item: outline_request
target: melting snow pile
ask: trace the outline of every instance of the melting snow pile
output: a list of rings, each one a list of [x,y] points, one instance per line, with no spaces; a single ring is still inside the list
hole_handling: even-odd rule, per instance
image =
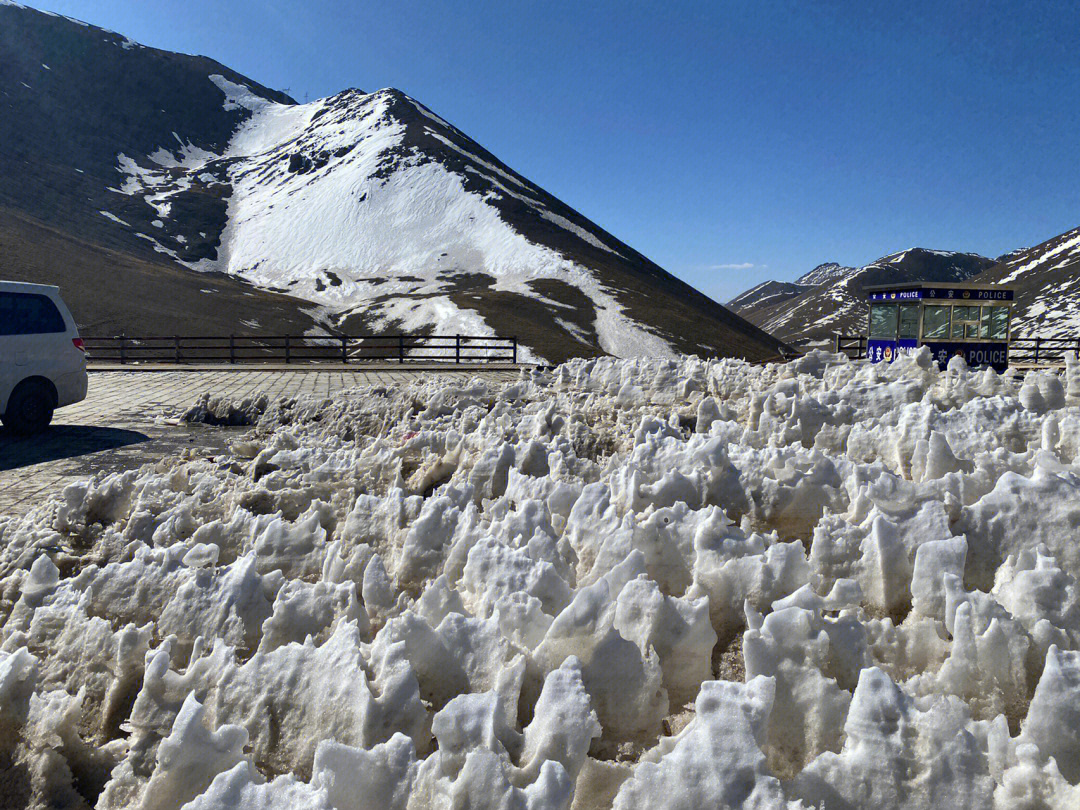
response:
[[[70,487],[23,519],[0,519],[0,788],[26,805],[113,808],[620,808],[1076,808],[1080,797],[1080,367],[1013,380],[953,363],[941,373],[924,352],[881,367],[818,352],[786,365],[750,366],[738,361],[577,361],[506,384],[438,382],[265,404],[258,426],[221,459],[179,459]]]

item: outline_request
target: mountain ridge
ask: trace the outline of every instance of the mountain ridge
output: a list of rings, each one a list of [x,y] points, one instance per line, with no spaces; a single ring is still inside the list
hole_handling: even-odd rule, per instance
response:
[[[865,329],[866,306],[862,288],[871,283],[901,283],[905,281],[964,281],[1012,286],[1015,291],[1012,334],[1025,337],[1070,338],[1080,337],[1080,226],[1030,247],[1015,249],[992,259],[977,255],[914,248],[888,255],[862,268],[844,268],[832,262],[821,265],[793,282],[765,281],[728,302],[734,310],[781,337],[805,345],[826,342],[833,333],[861,334]],[[909,266],[906,273],[888,273],[889,268],[904,264],[906,255],[913,252],[942,258],[946,267],[962,256],[958,272],[928,272]],[[835,276],[858,281],[853,285],[806,284],[821,267],[831,271]],[[831,307],[823,305],[823,296],[830,294],[834,303]]]

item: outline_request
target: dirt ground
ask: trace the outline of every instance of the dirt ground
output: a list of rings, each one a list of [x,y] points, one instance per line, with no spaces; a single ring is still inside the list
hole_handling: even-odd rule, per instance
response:
[[[88,399],[57,412],[50,430],[36,437],[18,437],[0,428],[0,517],[21,515],[70,482],[97,474],[121,471],[189,450],[212,457],[223,451],[242,428],[176,424],[174,418],[206,392],[238,398],[265,393],[271,397],[304,394],[327,394],[358,385],[403,383],[424,375],[436,374],[466,379],[478,374],[497,375],[508,380],[516,378],[516,370],[461,371],[457,370],[300,370],[226,369],[219,370],[91,371]]]

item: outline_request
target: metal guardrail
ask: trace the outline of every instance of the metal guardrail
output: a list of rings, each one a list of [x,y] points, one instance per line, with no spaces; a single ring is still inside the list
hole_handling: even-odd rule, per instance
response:
[[[1012,337],[1009,344],[1009,364],[1052,365],[1064,365],[1065,361],[1064,356],[1066,352],[1073,351],[1080,355],[1080,337],[1068,338]]]
[[[1029,337],[1013,336],[1009,342],[1008,357],[1010,365],[1064,365],[1066,352],[1073,351],[1080,357],[1080,337],[1057,338]],[[866,357],[867,336],[863,335],[850,335],[834,334],[834,352],[847,354],[851,359],[862,359]]]
[[[865,358],[866,354],[867,337],[864,335],[853,336],[836,333],[834,336],[834,352],[847,354],[852,360]]]
[[[517,337],[393,335],[365,336],[332,335],[326,336],[293,335],[251,336],[232,335],[223,337],[199,336],[158,336],[136,337],[120,335],[109,337],[83,337],[89,361],[122,364],[147,363],[223,363],[228,364],[333,362],[337,363],[392,362],[403,364],[408,362],[485,363],[492,362],[517,363]]]

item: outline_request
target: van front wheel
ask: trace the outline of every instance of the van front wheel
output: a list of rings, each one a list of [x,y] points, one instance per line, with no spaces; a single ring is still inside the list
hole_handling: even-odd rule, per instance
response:
[[[10,396],[6,411],[3,415],[2,422],[12,431],[19,434],[33,434],[44,430],[51,422],[55,406],[55,399],[52,393],[44,383],[34,380],[30,380],[20,384]]]

